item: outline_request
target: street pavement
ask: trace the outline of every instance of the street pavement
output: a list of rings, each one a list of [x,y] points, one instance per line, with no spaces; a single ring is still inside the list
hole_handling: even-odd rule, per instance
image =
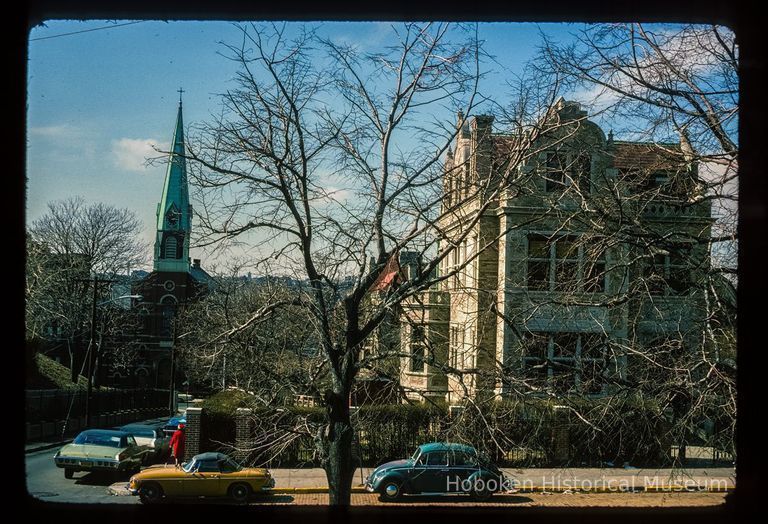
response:
[[[659,491],[673,489],[705,490],[722,492],[734,489],[736,482],[735,467],[670,469],[640,469],[630,468],[502,468],[504,475],[515,480],[519,490],[523,492],[620,491]],[[270,469],[276,481],[276,491],[284,493],[307,493],[327,491],[327,481],[325,473],[321,468],[304,468],[298,469],[280,468]],[[30,455],[44,450],[60,448],[71,440],[52,440],[25,444],[25,454]],[[352,482],[356,492],[363,492],[362,483],[374,468],[363,468],[355,471]],[[113,495],[129,495],[126,481],[120,481],[109,486],[108,491]],[[164,422],[168,418],[158,418],[157,422]]]
[[[656,469],[598,468],[502,468],[505,476],[514,479],[520,491],[546,491],[557,492],[570,490],[597,491],[622,491],[665,489],[671,486],[694,489],[700,488],[716,491],[730,491],[736,486],[736,473],[734,467],[721,467],[719,468]],[[324,470],[320,468],[303,468],[299,469],[278,468],[270,469],[276,481],[276,488],[288,489],[293,488],[316,490],[327,490],[327,480]],[[64,445],[70,441],[51,440],[50,441],[27,444],[24,450],[28,454],[47,449],[55,449]],[[374,468],[357,469],[353,477],[353,486],[362,486],[364,480]],[[112,490],[114,495],[127,495],[126,482],[112,484]]]
[[[505,475],[516,480],[518,489],[522,492],[617,491],[691,490],[730,491],[736,486],[735,468],[659,469],[589,468],[531,468],[523,469],[501,468]],[[308,492],[320,492],[327,491],[328,484],[324,470],[317,468],[308,468],[296,469],[279,468],[270,470],[275,480],[275,491],[279,493]],[[363,481],[375,468],[356,469],[352,484],[358,492],[363,492],[362,485]],[[110,492],[115,495],[129,495],[126,482],[119,482],[110,486]]]

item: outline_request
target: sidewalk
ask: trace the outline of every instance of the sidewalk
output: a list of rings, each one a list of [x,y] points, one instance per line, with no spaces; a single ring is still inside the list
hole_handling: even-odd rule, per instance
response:
[[[700,491],[727,492],[736,488],[735,468],[691,468],[684,470],[662,469],[584,468],[546,468],[512,469],[502,469],[505,475],[517,481],[517,487],[520,493],[565,493],[582,491],[599,493],[616,492]],[[325,472],[319,468],[291,469],[269,469],[275,479],[276,487],[271,492],[283,494],[316,493],[326,493],[328,488]],[[356,470],[353,479],[353,493],[366,493],[361,483],[375,468],[362,468],[362,479],[360,469]],[[110,492],[115,495],[129,495],[126,482],[119,482],[110,486]]]
[[[602,489],[607,491],[663,488],[670,486],[731,489],[736,486],[736,475],[735,468],[649,469],[601,468],[534,468],[524,469],[502,468],[504,475],[517,481],[519,489],[531,491],[598,490]],[[289,487],[296,488],[318,488],[327,489],[327,480],[324,470],[316,468],[304,469],[270,469],[275,479],[277,488]],[[361,468],[356,470],[353,479],[353,486],[359,486],[374,468]]]

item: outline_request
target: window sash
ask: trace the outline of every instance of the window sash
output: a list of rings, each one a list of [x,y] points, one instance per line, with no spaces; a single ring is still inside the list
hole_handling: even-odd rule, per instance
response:
[[[566,393],[572,390],[593,394],[603,393],[604,381],[600,378],[607,368],[606,339],[597,333],[557,332],[555,333],[529,333],[524,340],[524,352],[522,358],[523,375],[537,386],[550,388],[559,393]]]

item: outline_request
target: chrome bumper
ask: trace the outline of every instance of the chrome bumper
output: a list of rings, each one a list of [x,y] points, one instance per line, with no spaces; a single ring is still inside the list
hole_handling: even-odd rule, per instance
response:
[[[371,477],[367,477],[364,482],[364,488],[369,492],[374,492],[374,489],[371,483],[370,478]]]
[[[55,463],[57,467],[83,471],[92,470],[112,470],[127,469],[129,464],[125,462],[122,463],[118,461],[110,459],[71,458],[55,458]]]
[[[265,485],[261,487],[262,492],[263,491],[267,491],[273,489],[275,486],[275,481],[273,477],[270,477],[265,484]]]

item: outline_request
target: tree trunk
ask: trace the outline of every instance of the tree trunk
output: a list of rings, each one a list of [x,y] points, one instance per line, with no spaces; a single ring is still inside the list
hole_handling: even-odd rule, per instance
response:
[[[351,499],[351,488],[355,467],[352,451],[353,441],[353,433],[348,402],[348,394],[326,391],[325,398],[328,416],[328,424],[325,429],[325,434],[321,436],[321,444],[324,457],[323,466],[326,472],[329,489],[329,505],[334,506],[349,506]]]

